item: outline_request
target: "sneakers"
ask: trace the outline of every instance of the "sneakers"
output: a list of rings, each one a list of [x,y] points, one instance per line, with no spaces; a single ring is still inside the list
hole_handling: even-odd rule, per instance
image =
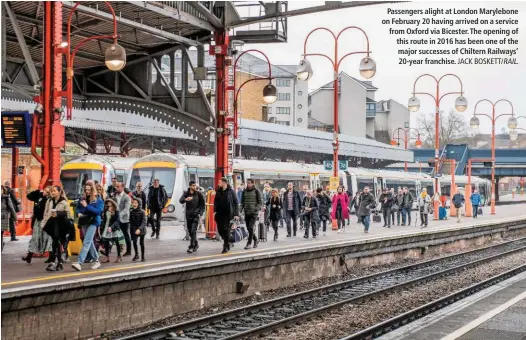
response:
[[[100,268],[101,266],[100,262],[99,261],[95,261],[91,267],[91,269],[95,270],[96,269]]]
[[[81,265],[77,262],[71,264],[72,268],[78,271],[81,271],[82,269]],[[100,267],[100,264],[99,265]]]
[[[196,243],[194,247],[193,248],[193,252],[197,252],[198,248],[199,250],[199,246],[196,240]]]
[[[326,236],[326,232],[323,232],[323,236]]]
[[[339,228],[337,231],[337,233],[340,233],[341,232]]]
[[[152,232],[150,237],[153,238],[154,238],[156,234],[155,230],[153,231]]]
[[[252,248],[251,244],[247,244],[244,248],[246,250],[251,249]]]
[[[187,250],[187,253],[193,253],[193,247],[191,246],[189,246]],[[133,261],[136,261],[136,257],[138,260],[138,256],[137,256],[135,257],[134,257]]]

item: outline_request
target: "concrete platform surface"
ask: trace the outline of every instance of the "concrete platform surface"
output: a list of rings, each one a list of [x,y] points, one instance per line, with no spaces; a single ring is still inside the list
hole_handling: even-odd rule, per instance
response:
[[[526,336],[526,273],[522,273],[457,302],[445,308],[428,315],[416,321],[378,338],[382,340],[420,340],[429,339],[452,340],[523,340]]]
[[[11,242],[7,240],[1,259],[2,276],[1,281],[2,293],[24,287],[37,286],[45,286],[68,282],[82,282],[109,275],[113,277],[176,266],[180,267],[189,266],[197,269],[201,265],[216,261],[248,261],[256,257],[273,256],[278,253],[319,249],[347,242],[363,243],[384,238],[393,238],[459,228],[470,228],[481,225],[522,219],[526,219],[526,204],[497,207],[497,215],[489,215],[489,207],[484,207],[484,215],[476,219],[463,217],[461,223],[457,223],[455,217],[445,221],[430,221],[429,228],[421,229],[414,221],[417,212],[413,212],[413,222],[412,226],[397,226],[389,228],[382,228],[383,223],[372,223],[369,234],[365,234],[362,225],[356,223],[356,218],[351,215],[351,224],[342,234],[328,229],[327,236],[320,235],[316,240],[303,238],[303,231],[299,231],[297,237],[287,238],[285,228],[279,228],[279,242],[273,242],[273,230],[268,232],[268,242],[261,242],[257,249],[244,250],[245,242],[238,243],[229,254],[220,254],[223,243],[209,240],[199,240],[199,252],[192,254],[187,254],[188,241],[183,241],[185,233],[183,226],[168,226],[169,221],[164,221],[160,240],[150,239],[148,234],[145,241],[146,255],[146,262],[131,262],[132,257],[127,257],[119,264],[112,263],[104,264],[98,270],[92,270],[90,264],[85,264],[81,272],[76,271],[67,263],[62,272],[45,272],[44,258],[35,258],[30,265],[20,259],[26,253],[29,237],[21,237],[19,242]],[[75,261],[76,255],[71,260]]]

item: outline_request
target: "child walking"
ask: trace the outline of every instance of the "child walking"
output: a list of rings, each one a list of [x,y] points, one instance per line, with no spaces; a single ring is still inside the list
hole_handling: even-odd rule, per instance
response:
[[[147,218],[145,211],[142,208],[142,200],[137,197],[133,197],[131,206],[130,215],[130,229],[135,255],[131,261],[135,261],[139,260],[137,241],[139,240],[141,249],[141,261],[144,262],[145,258],[144,254],[145,252],[144,239],[146,234]]]
[[[106,254],[106,258],[102,263],[106,263],[110,262],[110,241],[119,246],[119,241],[124,239],[124,235],[120,228],[120,223],[119,214],[116,203],[111,199],[106,199],[104,206],[104,210],[102,216],[102,221],[101,225],[102,233],[102,239],[104,243]],[[117,258],[115,263],[118,263],[122,261],[121,252],[121,247],[117,246]]]

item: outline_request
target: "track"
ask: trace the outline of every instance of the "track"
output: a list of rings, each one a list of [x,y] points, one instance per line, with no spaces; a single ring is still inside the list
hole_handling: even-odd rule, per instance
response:
[[[462,270],[476,266],[486,261],[500,258],[526,249],[526,238],[516,240],[462,253],[386,271],[371,275],[337,283],[290,295],[207,316],[186,322],[120,338],[121,340],[140,339],[174,339],[177,333],[177,339],[234,339],[253,338],[287,326],[323,313],[349,303],[355,303],[374,299],[394,290],[443,277]],[[377,329],[372,332],[377,333]]]

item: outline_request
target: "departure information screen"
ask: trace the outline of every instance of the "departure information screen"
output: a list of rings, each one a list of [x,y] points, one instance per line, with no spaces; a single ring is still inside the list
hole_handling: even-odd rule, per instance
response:
[[[27,147],[31,145],[31,124],[29,112],[25,111],[23,112],[3,111],[1,114],[2,122],[1,127],[2,147]]]

